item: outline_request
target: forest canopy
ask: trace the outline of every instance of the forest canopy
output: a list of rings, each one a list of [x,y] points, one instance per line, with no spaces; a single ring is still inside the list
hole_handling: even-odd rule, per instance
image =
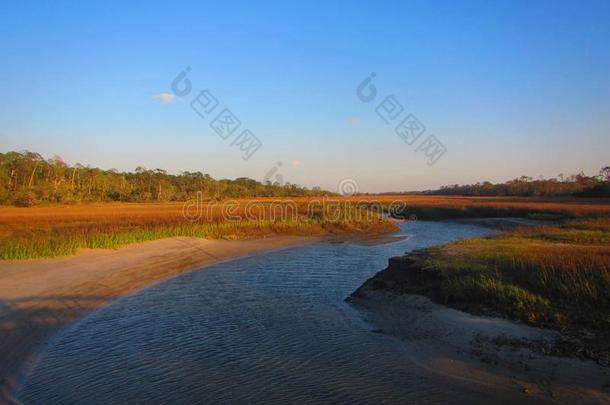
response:
[[[288,183],[283,184],[267,182],[263,183],[244,177],[231,180],[226,179],[216,180],[207,174],[200,172],[182,172],[178,174],[169,174],[163,169],[152,170],[137,166],[134,172],[121,172],[113,169],[107,170],[76,164],[71,166],[58,156],[45,160],[40,154],[28,151],[20,152],[12,152],[0,153],[0,204],[7,205],[30,206],[42,203],[62,203],[69,204],[85,202],[107,202],[112,201],[145,202],[183,201],[196,197],[198,192],[202,192],[205,199],[216,200],[226,198],[271,197],[300,196],[328,194],[316,187],[309,189]]]
[[[524,176],[502,183],[481,182],[467,185],[452,185],[444,186],[437,190],[426,191],[425,194],[446,195],[485,196],[542,196],[546,197],[559,196],[566,197],[570,196],[579,197],[610,197],[610,165],[600,169],[599,175],[588,176],[583,173],[568,175],[560,174],[555,178],[545,179],[541,177],[537,179],[528,176]]]
[[[77,164],[69,165],[59,156],[47,160],[37,153],[28,151],[0,153],[0,205],[30,206],[45,203],[72,204],[86,202],[151,202],[184,201],[195,198],[200,191],[204,199],[215,200],[230,198],[288,197],[332,194],[317,187],[311,189],[288,183],[259,182],[246,177],[216,180],[200,171],[171,174],[162,169],[149,169],[138,167],[132,172],[121,172],[113,169],[107,170]],[[542,178],[536,179],[524,176],[502,183],[481,182],[474,184],[444,186],[437,190],[424,191],[423,194],[439,195],[493,196],[588,197],[610,197],[610,166],[601,169],[598,175],[588,176],[582,173],[547,179]]]

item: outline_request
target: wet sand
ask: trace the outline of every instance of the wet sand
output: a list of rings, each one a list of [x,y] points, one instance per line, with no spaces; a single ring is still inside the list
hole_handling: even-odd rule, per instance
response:
[[[391,335],[405,342],[405,346],[412,360],[426,370],[473,385],[481,385],[492,388],[508,403],[526,403],[605,404],[610,403],[610,369],[602,367],[591,361],[567,358],[559,358],[532,351],[524,347],[514,347],[498,344],[498,339],[527,339],[531,340],[552,339],[557,332],[530,327],[498,318],[475,316],[434,303],[427,297],[410,294],[397,294],[386,291],[361,288],[359,297],[349,297],[349,302],[364,309],[367,318],[375,328],[375,332]]]
[[[256,253],[318,241],[319,237],[295,236],[273,236],[265,238],[246,240],[207,240],[192,238],[172,238],[131,245],[115,250],[85,250],[75,256],[63,258],[16,261],[0,261],[0,360],[0,403],[10,403],[10,393],[32,361],[37,349],[56,331],[87,313],[104,305],[115,299],[167,278],[211,264]]]

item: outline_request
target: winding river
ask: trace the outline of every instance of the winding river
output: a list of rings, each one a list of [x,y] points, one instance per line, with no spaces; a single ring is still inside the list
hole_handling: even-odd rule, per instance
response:
[[[487,402],[486,389],[436,374],[417,365],[409,354],[409,347],[394,338],[375,332],[358,309],[344,302],[345,298],[371,276],[386,266],[388,258],[414,249],[490,233],[489,229],[457,222],[418,222],[400,224],[400,232],[406,239],[384,244],[340,243],[320,243],[292,248],[221,263],[162,282],[120,299],[82,319],[53,338],[17,394],[23,403],[233,403],[316,403],[321,402],[350,403],[418,403]]]

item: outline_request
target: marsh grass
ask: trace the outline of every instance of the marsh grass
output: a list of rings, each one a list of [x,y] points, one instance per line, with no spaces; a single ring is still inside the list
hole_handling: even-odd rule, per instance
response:
[[[610,223],[608,219],[570,221],[561,225],[519,229],[504,235],[460,241],[430,250],[425,260],[425,267],[437,273],[441,282],[437,292],[441,301],[459,306],[484,308],[506,316],[539,325],[548,325],[560,327],[572,324],[583,325],[591,329],[606,330],[610,328],[610,246],[608,242]]]
[[[238,204],[228,219],[219,211],[213,211],[212,215],[199,218],[195,221],[187,221],[182,214],[182,205],[178,204],[118,204],[106,205],[102,204],[72,208],[53,207],[28,209],[7,209],[10,215],[4,215],[0,221],[0,260],[16,260],[73,255],[83,248],[115,248],[134,243],[172,237],[191,237],[213,239],[243,239],[278,234],[307,235],[322,235],[332,233],[365,233],[388,232],[396,229],[394,225],[375,213],[364,216],[355,215],[353,206],[335,206],[330,216],[320,208],[309,209],[301,204],[295,212],[270,215],[270,210],[281,211],[283,206],[261,206],[260,210],[245,213]],[[295,208],[291,205],[284,210]]]
[[[386,210],[398,206],[405,218],[434,219],[486,216],[515,216],[550,215],[554,218],[602,217],[610,215],[610,204],[605,200],[486,197],[423,196],[405,195],[375,196],[271,198],[233,200],[236,210],[231,212],[231,219],[227,219],[221,204],[204,204],[205,216],[194,221],[187,221],[183,215],[183,203],[106,203],[25,208],[0,207],[0,259],[6,260],[64,256],[74,254],[83,248],[115,248],[132,243],[177,236],[188,236],[206,238],[244,238],[278,234],[320,235],[330,233],[363,232],[386,232],[396,228],[381,218],[381,209]],[[569,228],[558,231],[542,230],[539,236],[532,234],[527,237],[570,243],[608,243],[609,235],[606,221],[589,219],[576,222]],[[253,201],[260,202],[253,210],[248,210],[247,205]],[[362,206],[371,214],[362,216]]]
[[[534,219],[553,220],[560,220],[584,217],[606,217],[610,215],[610,199],[558,198],[518,197],[476,197],[456,196],[406,195],[396,196],[388,195],[371,197],[370,200],[378,200],[382,202],[398,201],[402,203],[403,216],[407,217],[413,215],[422,220],[428,220],[493,217],[525,217]],[[360,196],[352,198],[365,202],[369,197]]]

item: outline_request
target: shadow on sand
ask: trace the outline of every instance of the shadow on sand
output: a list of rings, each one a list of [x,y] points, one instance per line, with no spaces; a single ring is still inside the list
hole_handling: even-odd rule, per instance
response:
[[[84,314],[93,310],[115,298],[110,296],[90,295],[49,295],[47,296],[25,297],[17,299],[0,301],[0,361],[0,403],[10,404],[15,402],[11,395],[24,377],[35,358],[37,351],[45,341],[61,328],[71,323]]]

